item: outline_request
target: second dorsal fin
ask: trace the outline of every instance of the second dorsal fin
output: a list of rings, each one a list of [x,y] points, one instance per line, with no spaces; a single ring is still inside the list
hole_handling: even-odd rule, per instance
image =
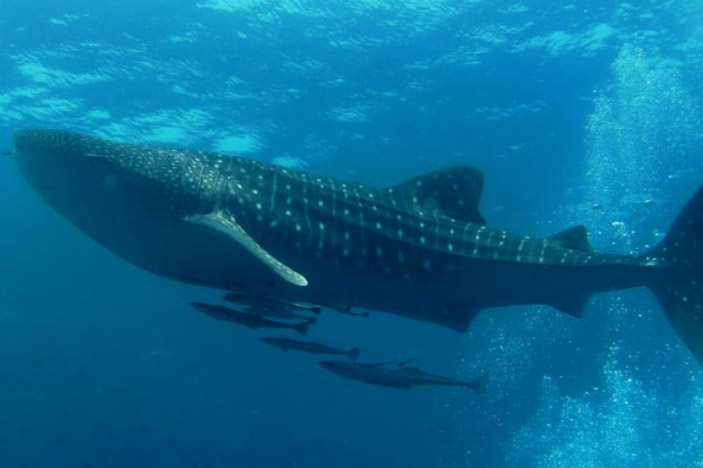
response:
[[[586,227],[582,225],[578,225],[553,235],[548,239],[552,242],[555,243],[564,248],[591,253],[594,251],[588,240],[588,233]]]
[[[479,204],[483,186],[483,174],[479,169],[469,166],[459,166],[429,173],[401,183],[391,188],[386,189],[399,196],[405,197],[420,210],[434,211],[441,215],[456,219],[481,225],[485,224],[485,220],[479,211]]]

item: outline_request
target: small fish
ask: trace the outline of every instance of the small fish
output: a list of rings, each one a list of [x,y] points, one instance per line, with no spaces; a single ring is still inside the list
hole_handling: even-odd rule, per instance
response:
[[[404,360],[400,361],[399,360],[387,361],[376,363],[357,363],[361,366],[369,367],[369,368],[386,366],[390,366],[403,367],[410,363],[414,362],[418,362],[418,359],[414,358]]]
[[[265,308],[246,307],[241,311],[264,317],[271,317],[283,320],[301,320],[309,322],[312,325],[317,323],[317,318],[313,316],[306,316],[295,313],[286,308],[273,308],[269,309]]]
[[[222,299],[234,304],[252,307],[261,310],[281,311],[281,313],[294,310],[310,312],[316,314],[320,314],[321,310],[320,306],[310,306],[302,304],[285,302],[273,299],[265,296],[236,292],[230,292],[221,297]]]
[[[270,328],[291,329],[303,335],[306,335],[311,323],[307,321],[298,323],[285,323],[266,319],[258,315],[229,308],[224,306],[194,302],[190,302],[189,305],[201,312],[215,319],[243,325],[251,329]]]
[[[279,348],[286,351],[289,350],[296,350],[315,355],[320,354],[339,355],[343,355],[347,357],[352,361],[357,361],[360,352],[358,347],[354,347],[352,350],[346,351],[324,345],[319,343],[313,342],[299,341],[288,338],[261,338],[260,341]]]
[[[334,311],[344,314],[352,316],[361,317],[366,317],[370,316],[369,312],[353,312],[351,306],[337,306],[318,304],[317,305],[328,308]]]
[[[12,150],[5,150],[3,151],[2,152],[2,156],[10,156],[14,153],[13,152]]]
[[[327,370],[344,378],[361,381],[369,384],[401,389],[410,389],[416,386],[428,385],[441,386],[457,386],[469,388],[475,392],[482,400],[485,396],[489,373],[485,373],[473,381],[462,381],[425,372],[416,367],[405,367],[403,362],[401,366],[388,367],[386,363],[375,364],[371,363],[360,363],[341,361],[320,361],[320,365]]]
[[[334,308],[332,309],[336,311],[343,314],[355,317],[369,317],[371,313],[367,312],[353,312],[350,308],[346,308],[346,310],[343,308]]]

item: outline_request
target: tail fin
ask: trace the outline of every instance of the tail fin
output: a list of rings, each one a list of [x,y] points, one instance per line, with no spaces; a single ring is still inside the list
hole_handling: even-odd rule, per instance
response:
[[[481,400],[485,400],[486,396],[486,391],[490,375],[491,374],[487,371],[473,381],[468,383],[467,387],[473,390],[478,396]]]
[[[306,321],[298,323],[297,323],[291,326],[297,332],[304,336],[306,335],[312,322]]]
[[[311,316],[305,319],[310,325],[315,325],[318,321],[317,317]]]
[[[703,367],[703,188],[701,188],[685,206],[675,220],[664,240],[649,253],[648,257],[654,257],[657,262],[671,267],[671,271],[661,280],[650,287],[658,299],[675,331]]]
[[[359,348],[357,347],[355,347],[347,353],[347,355],[351,361],[356,362],[359,356],[360,352]]]

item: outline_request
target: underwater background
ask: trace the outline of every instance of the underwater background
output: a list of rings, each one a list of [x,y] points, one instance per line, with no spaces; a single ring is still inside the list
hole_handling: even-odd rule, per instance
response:
[[[639,253],[661,239],[675,215],[703,180],[703,4],[696,0],[665,1],[333,0],[121,0],[82,1],[0,0],[0,149],[10,149],[12,131],[33,126],[75,131],[122,141],[235,154],[373,185],[388,185],[442,167],[471,164],[483,169],[487,181],[481,209],[491,226],[542,237],[583,222],[599,252]],[[605,467],[703,467],[703,373],[669,326],[653,295],[642,289],[596,296],[580,320],[542,306],[484,310],[466,335],[384,314],[363,318],[327,314],[309,336],[346,348],[360,345],[365,361],[418,358],[425,369],[468,380],[488,369],[492,374],[485,403],[465,389],[392,390],[344,380],[321,370],[309,355],[282,352],[258,342],[256,334],[206,318],[186,306],[187,301],[215,299],[217,292],[157,278],[109,254],[45,205],[21,178],[10,156],[0,160],[0,467]]]

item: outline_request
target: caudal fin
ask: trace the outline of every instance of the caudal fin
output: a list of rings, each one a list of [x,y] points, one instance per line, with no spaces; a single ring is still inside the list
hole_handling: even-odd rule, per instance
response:
[[[487,371],[473,381],[468,383],[467,387],[473,390],[478,396],[481,400],[485,400],[487,387],[490,375],[491,374]]]
[[[354,348],[350,350],[347,354],[347,355],[351,361],[356,362],[359,356],[360,352],[359,348],[358,347],[354,347]]]
[[[647,254],[648,260],[672,267],[667,275],[650,287],[658,299],[675,331],[703,367],[703,188],[700,188],[678,215],[664,240]]]
[[[311,321],[306,321],[298,323],[297,323],[291,326],[297,332],[304,336],[307,335],[308,330],[311,325]]]
[[[318,321],[317,317],[315,317],[311,316],[311,317],[306,318],[306,321],[311,325],[315,325]]]

